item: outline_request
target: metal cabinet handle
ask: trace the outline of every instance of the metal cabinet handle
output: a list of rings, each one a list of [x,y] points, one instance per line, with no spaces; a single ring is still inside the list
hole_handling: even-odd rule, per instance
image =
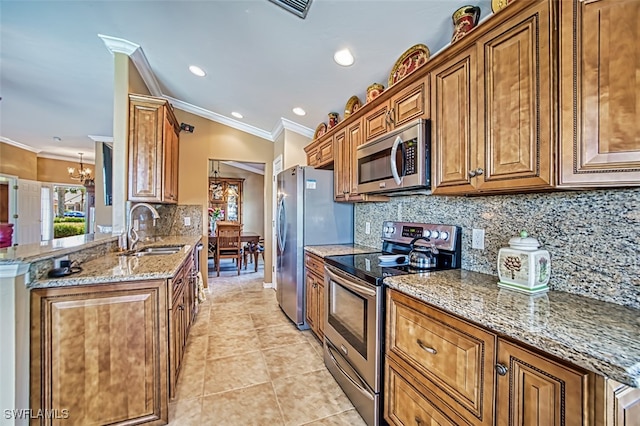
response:
[[[499,363],[495,365],[496,370],[499,376],[505,376],[508,372],[508,368],[504,365]]]
[[[481,168],[477,168],[475,172],[477,176],[479,176],[483,174],[484,172],[485,171]]]
[[[476,171],[474,170],[470,170],[468,173],[469,177],[475,177],[476,175]]]
[[[423,422],[421,418],[417,416],[415,416],[415,421],[418,426],[420,426]]]
[[[437,350],[436,349],[426,345],[419,339],[416,340],[417,344],[424,350],[432,354],[437,354]]]

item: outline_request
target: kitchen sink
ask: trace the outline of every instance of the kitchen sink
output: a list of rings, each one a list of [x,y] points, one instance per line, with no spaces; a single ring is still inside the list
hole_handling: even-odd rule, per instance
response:
[[[172,246],[165,246],[147,247],[139,249],[135,251],[131,251],[123,253],[120,255],[133,256],[137,256],[162,255],[166,255],[175,254],[181,251],[184,246],[182,245],[176,245]]]

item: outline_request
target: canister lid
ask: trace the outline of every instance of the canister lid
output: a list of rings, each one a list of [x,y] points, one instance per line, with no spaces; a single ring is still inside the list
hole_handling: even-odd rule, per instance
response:
[[[509,245],[511,248],[531,251],[535,250],[540,247],[540,244],[536,238],[529,236],[526,230],[521,231],[519,236],[514,237],[509,240]]]

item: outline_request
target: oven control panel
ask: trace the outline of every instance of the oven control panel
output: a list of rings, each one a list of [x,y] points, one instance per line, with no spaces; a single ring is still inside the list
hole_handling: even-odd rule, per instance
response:
[[[460,231],[459,227],[453,225],[433,224],[422,223],[402,222],[386,221],[383,223],[382,240],[404,244],[409,244],[414,238],[423,237],[427,238],[439,248],[443,250],[454,251],[457,239],[457,235]]]

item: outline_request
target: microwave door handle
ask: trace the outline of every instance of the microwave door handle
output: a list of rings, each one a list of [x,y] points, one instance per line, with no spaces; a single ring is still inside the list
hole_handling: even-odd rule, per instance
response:
[[[402,177],[399,175],[397,167],[396,158],[397,151],[399,144],[400,146],[403,142],[399,135],[394,142],[391,150],[390,161],[391,170],[394,180],[397,185],[401,185],[402,181]]]

